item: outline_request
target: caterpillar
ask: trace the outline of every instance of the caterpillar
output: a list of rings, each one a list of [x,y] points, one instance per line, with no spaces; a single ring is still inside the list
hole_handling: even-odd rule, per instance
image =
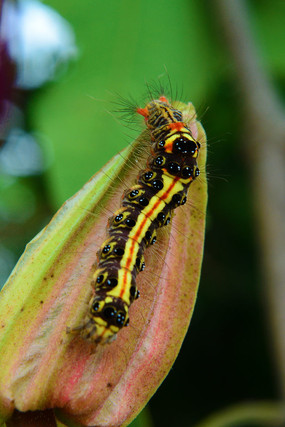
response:
[[[103,344],[112,342],[116,337],[118,332],[129,324],[129,306],[140,296],[136,284],[136,275],[145,268],[144,252],[147,247],[155,243],[157,229],[170,223],[174,209],[186,203],[188,190],[191,183],[200,173],[197,163],[200,143],[194,139],[189,128],[183,121],[182,113],[171,105],[164,95],[151,101],[143,108],[137,108],[136,112],[143,116],[151,137],[150,153],[145,169],[141,171],[135,184],[124,193],[121,206],[108,221],[108,236],[101,246],[97,254],[97,265],[91,284],[96,292],[90,301],[89,310],[84,323],[70,331],[79,333],[84,338],[96,344]]]

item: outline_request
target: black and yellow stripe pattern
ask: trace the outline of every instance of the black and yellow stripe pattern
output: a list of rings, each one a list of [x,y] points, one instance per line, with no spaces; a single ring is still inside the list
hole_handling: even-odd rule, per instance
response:
[[[192,136],[190,131],[183,121],[181,112],[170,105],[166,98],[162,96],[158,100],[154,100],[147,104],[145,108],[140,108],[136,111],[145,117],[146,124],[150,132],[152,141],[149,159],[145,170],[140,173],[137,183],[124,194],[122,205],[109,220],[108,238],[102,245],[98,253],[98,263],[92,283],[95,289],[95,295],[90,303],[90,308],[86,322],[80,329],[80,333],[83,337],[96,343],[105,343],[113,341],[121,328],[129,324],[129,308],[132,302],[140,296],[136,286],[136,275],[145,268],[143,253],[145,248],[156,242],[156,229],[169,224],[173,210],[179,206],[185,204],[188,189],[190,184],[199,174],[197,160],[200,144]]]

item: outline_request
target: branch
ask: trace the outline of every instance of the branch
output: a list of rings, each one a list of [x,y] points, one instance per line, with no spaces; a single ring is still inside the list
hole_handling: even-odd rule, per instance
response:
[[[265,278],[269,314],[272,330],[273,341],[276,352],[276,358],[281,389],[285,398],[285,312],[284,308],[285,296],[284,278],[285,274],[284,248],[285,236],[285,143],[285,112],[272,83],[261,62],[249,26],[244,0],[215,0],[217,15],[222,26],[227,44],[234,63],[236,67],[236,79],[240,90],[242,106],[245,114],[246,136],[246,150],[250,157],[250,163],[257,220],[257,227],[261,243],[262,266]]]

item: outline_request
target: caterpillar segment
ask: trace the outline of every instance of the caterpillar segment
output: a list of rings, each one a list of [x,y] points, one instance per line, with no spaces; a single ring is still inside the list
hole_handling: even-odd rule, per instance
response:
[[[137,113],[143,115],[151,136],[150,155],[145,169],[140,172],[137,182],[128,190],[124,194],[121,206],[108,221],[108,235],[97,254],[98,260],[92,283],[95,293],[90,302],[90,307],[83,325],[70,331],[80,333],[82,337],[96,343],[102,344],[112,342],[116,337],[118,332],[129,323],[129,306],[140,296],[136,284],[136,275],[145,268],[144,257],[144,251],[150,245],[155,243],[157,229],[169,224],[174,209],[186,203],[187,197],[187,192],[191,182],[199,175],[197,161],[200,145],[193,137],[191,132],[183,121],[182,113],[169,104],[168,100],[163,96],[156,100],[152,100],[143,108],[138,108]]]

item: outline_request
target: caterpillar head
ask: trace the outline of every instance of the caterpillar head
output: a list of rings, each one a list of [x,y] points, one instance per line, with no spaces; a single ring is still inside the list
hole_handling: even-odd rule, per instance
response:
[[[160,127],[167,126],[171,123],[176,122],[182,122],[182,116],[181,112],[170,105],[169,102],[165,96],[161,96],[158,100],[153,100],[147,104],[145,108],[138,108],[137,113],[142,115],[147,123],[147,125],[150,129],[154,129]]]

